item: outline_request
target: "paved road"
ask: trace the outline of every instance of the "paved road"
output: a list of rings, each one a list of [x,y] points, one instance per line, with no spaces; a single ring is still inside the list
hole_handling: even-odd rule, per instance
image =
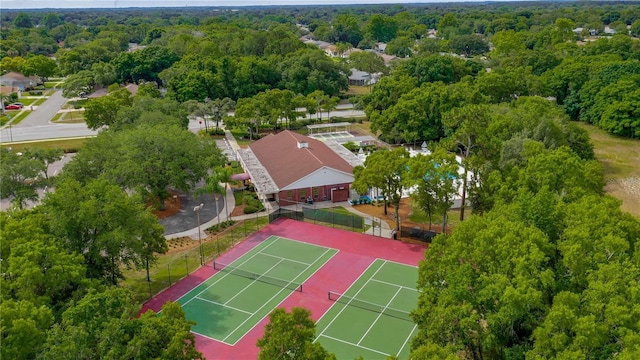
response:
[[[85,123],[73,124],[57,124],[50,122],[53,118],[67,100],[62,95],[61,90],[58,90],[41,105],[34,107],[34,110],[24,119],[20,123],[13,125],[7,125],[0,130],[0,142],[5,143],[33,140],[40,140],[62,138],[67,138],[93,136],[98,132],[88,129]]]
[[[88,129],[85,123],[73,124],[60,124],[52,123],[51,120],[67,100],[63,97],[59,89],[43,103],[39,106],[18,124],[4,127],[0,130],[0,143],[6,143],[24,141],[95,136],[98,132]],[[364,116],[364,111],[352,110],[352,105],[348,104],[340,104],[337,109],[329,114],[332,117],[351,117]],[[188,127],[190,130],[195,132],[201,129],[202,125],[196,120],[190,120]],[[327,118],[326,112],[322,113],[322,120]],[[317,115],[309,115],[308,118],[316,118]]]

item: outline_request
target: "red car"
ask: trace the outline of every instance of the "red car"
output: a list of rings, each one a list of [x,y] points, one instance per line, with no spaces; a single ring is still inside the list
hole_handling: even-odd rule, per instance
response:
[[[22,106],[18,104],[8,104],[10,105],[5,105],[5,109],[8,110],[18,110],[22,108]]]

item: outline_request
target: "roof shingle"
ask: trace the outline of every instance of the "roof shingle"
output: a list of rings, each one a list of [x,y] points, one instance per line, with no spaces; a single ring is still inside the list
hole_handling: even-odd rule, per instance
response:
[[[352,173],[352,167],[343,158],[322,142],[306,136],[286,130],[276,134],[271,134],[255,142],[249,146],[260,162],[269,173],[277,186],[281,189],[323,167],[327,167],[347,173]],[[309,146],[300,148],[298,143],[306,142]]]

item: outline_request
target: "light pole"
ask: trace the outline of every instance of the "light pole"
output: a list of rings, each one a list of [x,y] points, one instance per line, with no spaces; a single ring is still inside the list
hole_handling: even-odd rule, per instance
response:
[[[201,266],[202,265],[204,265],[204,255],[201,237],[200,224],[200,211],[203,207],[205,205],[201,203],[200,205],[194,207],[194,213],[195,211],[197,215],[198,231],[198,237],[200,249]]]

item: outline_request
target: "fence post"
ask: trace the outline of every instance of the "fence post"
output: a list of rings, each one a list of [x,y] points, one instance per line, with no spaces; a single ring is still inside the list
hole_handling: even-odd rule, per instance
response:
[[[170,283],[170,288],[172,285],[171,277],[170,268],[170,264],[167,264],[168,272],[169,281]]]
[[[186,270],[186,274],[189,275],[188,260],[188,256],[189,255],[185,254],[185,260]]]

